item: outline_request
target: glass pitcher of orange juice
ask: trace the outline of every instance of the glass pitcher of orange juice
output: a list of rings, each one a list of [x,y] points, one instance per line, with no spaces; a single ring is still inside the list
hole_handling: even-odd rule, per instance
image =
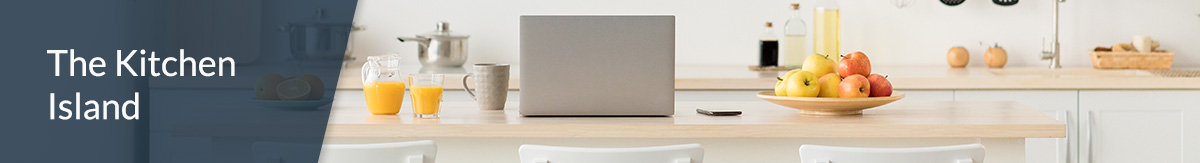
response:
[[[404,97],[406,86],[404,82],[406,79],[399,67],[400,61],[399,55],[395,54],[375,56],[369,56],[363,66],[362,71],[362,75],[363,89],[369,112],[375,115],[395,115],[400,111]]]

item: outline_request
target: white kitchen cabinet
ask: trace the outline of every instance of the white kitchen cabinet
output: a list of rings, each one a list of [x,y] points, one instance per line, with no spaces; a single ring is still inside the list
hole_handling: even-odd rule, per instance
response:
[[[1074,90],[958,90],[953,92],[955,101],[1015,101],[1030,107],[1067,124],[1068,133],[1067,138],[1027,138],[1025,144],[1026,148],[1025,159],[1027,163],[1077,163],[1076,159],[1070,159],[1076,157],[1076,146],[1072,145],[1079,143],[1075,137],[1078,133],[1075,129],[1075,115],[1078,105],[1078,91]]]
[[[1086,163],[1127,163],[1131,162],[1184,163],[1200,162],[1200,111],[1200,90],[1149,90],[1145,91],[1125,90],[1111,90],[1109,91],[1080,91],[1080,150],[1080,160]]]

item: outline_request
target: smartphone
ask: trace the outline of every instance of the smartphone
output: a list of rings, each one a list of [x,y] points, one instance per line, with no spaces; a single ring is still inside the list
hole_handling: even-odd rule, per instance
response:
[[[742,110],[726,109],[711,109],[700,108],[696,109],[697,112],[698,113],[711,116],[736,116],[742,114]]]

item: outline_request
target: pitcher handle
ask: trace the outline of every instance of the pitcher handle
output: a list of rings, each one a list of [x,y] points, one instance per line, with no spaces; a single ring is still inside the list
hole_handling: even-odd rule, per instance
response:
[[[462,84],[464,89],[472,98],[472,99],[477,101],[478,100],[473,90],[470,88],[469,87],[467,83],[467,79],[473,75],[472,73],[469,73],[465,75],[462,80]]]

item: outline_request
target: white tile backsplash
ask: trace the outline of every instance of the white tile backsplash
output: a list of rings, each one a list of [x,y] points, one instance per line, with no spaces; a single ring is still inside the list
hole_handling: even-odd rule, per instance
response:
[[[805,10],[810,12],[812,1],[780,0],[479,0],[360,0],[354,23],[365,26],[367,30],[354,33],[354,55],[363,56],[397,52],[407,56],[405,63],[415,63],[416,45],[399,43],[394,36],[413,35],[433,30],[436,21],[450,21],[454,31],[470,34],[470,63],[490,62],[519,63],[518,16],[525,14],[673,14],[677,16],[677,64],[751,65],[756,63],[756,41],[764,21],[774,21],[781,24],[790,16],[789,3],[801,1]],[[983,66],[983,48],[978,45],[979,41],[1000,43],[1009,53],[1009,66],[1046,66],[1049,62],[1040,60],[1042,40],[1051,36],[1052,0],[1025,0],[1013,6],[1003,7],[984,0],[968,1],[960,6],[950,7],[933,0],[921,0],[905,8],[895,8],[888,0],[840,0],[842,16],[842,53],[863,49],[871,58],[874,65],[945,65],[945,53],[952,45],[966,46],[971,53],[971,66]],[[1119,42],[1129,42],[1134,34],[1148,35],[1162,42],[1162,47],[1177,52],[1175,67],[1195,67],[1200,64],[1200,28],[1200,1],[1194,0],[1069,0],[1062,4],[1061,33],[1064,65],[1071,67],[1090,67],[1087,51],[1096,46],[1106,46]],[[805,18],[811,27],[812,18]],[[775,31],[782,33],[782,24]]]

